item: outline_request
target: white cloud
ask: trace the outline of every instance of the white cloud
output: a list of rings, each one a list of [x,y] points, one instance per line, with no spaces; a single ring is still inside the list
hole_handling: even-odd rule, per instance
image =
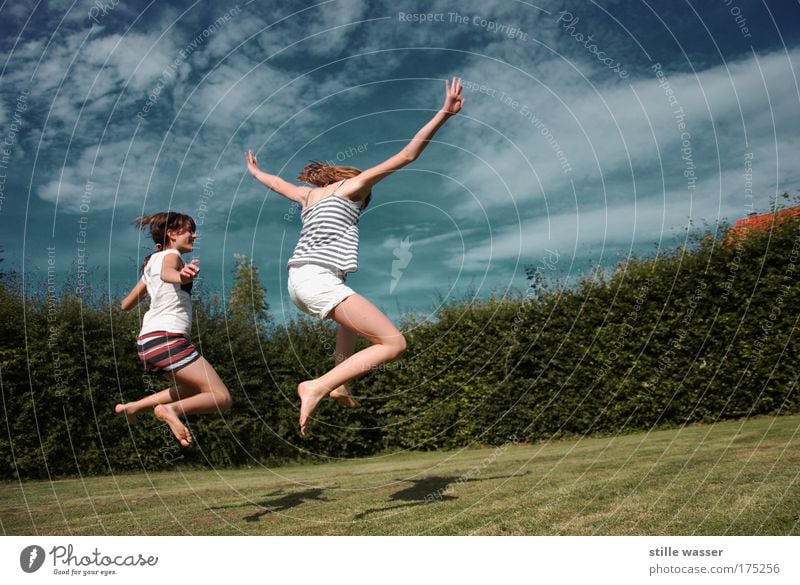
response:
[[[601,255],[609,256],[610,251],[633,250],[658,242],[671,248],[676,237],[683,238],[686,226],[700,227],[705,222],[711,227],[725,219],[730,223],[746,214],[746,200],[743,196],[737,202],[721,200],[719,192],[742,191],[742,173],[730,170],[719,177],[713,177],[698,185],[697,192],[692,198],[684,188],[622,204],[610,206],[588,206],[543,217],[527,217],[520,222],[497,229],[492,236],[470,245],[465,254],[459,246],[442,252],[450,268],[462,268],[469,272],[490,270],[493,265],[515,260],[525,265],[551,249],[566,257],[591,255],[598,259]]]
[[[620,81],[592,88],[564,63],[550,62],[536,66],[536,77],[547,82],[546,87],[516,72],[475,60],[464,73],[464,78],[495,90],[496,97],[469,92],[464,114],[478,119],[489,128],[461,119],[450,135],[487,163],[483,165],[468,156],[455,157],[453,173],[480,195],[480,205],[508,207],[513,201],[490,167],[507,183],[517,203],[568,189],[570,179],[578,183],[594,181],[599,195],[603,181],[617,173],[650,172],[662,162],[667,183],[682,181],[681,132],[667,97],[653,74],[632,82],[632,88]],[[760,58],[773,110],[769,109],[763,82],[752,58],[729,64],[730,75],[723,66],[693,74],[667,72],[667,78],[684,111],[693,146],[694,162],[706,173],[740,167],[745,151],[775,146],[775,131],[779,159],[763,160],[767,166],[783,169],[777,173],[779,181],[790,171],[789,163],[798,153],[795,140],[784,123],[776,127],[773,121],[797,119],[796,107],[797,97],[790,64],[780,51]],[[553,143],[542,134],[550,131],[573,171],[565,172]],[[460,210],[464,216],[474,212],[478,204],[470,202]],[[503,92],[520,103],[516,109],[503,99]],[[800,50],[789,54],[794,62],[800,57]],[[538,129],[532,122],[534,114],[542,122]],[[738,91],[742,116],[733,88]]]
[[[173,62],[180,57],[172,39],[168,34],[162,37],[158,32],[149,34],[129,33],[124,35],[112,34],[89,41],[81,53],[83,65],[91,71],[97,71],[103,64],[112,69],[112,78],[118,83],[127,84],[132,91],[147,91]]]
[[[99,211],[121,206],[143,206],[147,194],[149,204],[158,199],[165,206],[170,203],[175,195],[165,174],[155,173],[155,184],[149,184],[151,173],[156,163],[157,144],[141,139],[131,144],[126,141],[104,143],[100,149],[94,147],[85,149],[75,164],[66,167],[56,176],[41,187],[38,192],[41,199],[55,203],[60,211],[85,214],[89,211]],[[159,162],[165,169],[176,168],[171,162],[175,160],[166,154]]]

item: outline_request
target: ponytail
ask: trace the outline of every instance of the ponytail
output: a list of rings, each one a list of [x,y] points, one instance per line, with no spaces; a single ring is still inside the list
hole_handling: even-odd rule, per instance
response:
[[[181,233],[185,231],[196,231],[196,226],[195,222],[191,216],[171,211],[166,211],[147,216],[142,216],[135,219],[133,223],[138,229],[143,231],[145,228],[149,228],[150,234],[155,244],[155,250],[146,256],[141,267],[142,274],[148,262],[152,255],[167,248],[169,241],[167,233],[170,230],[177,231]]]

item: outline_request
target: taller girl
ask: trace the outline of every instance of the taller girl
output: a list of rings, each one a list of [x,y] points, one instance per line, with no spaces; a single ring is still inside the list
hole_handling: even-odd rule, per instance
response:
[[[351,167],[313,163],[306,166],[298,180],[317,186],[306,189],[258,169],[256,157],[248,150],[246,154],[247,168],[254,177],[272,190],[301,205],[302,228],[300,239],[288,264],[288,286],[291,299],[300,310],[322,319],[331,318],[339,324],[335,356],[336,366],[319,378],[300,382],[297,389],[301,404],[299,425],[301,435],[305,435],[309,418],[324,397],[330,395],[345,406],[357,407],[348,390],[346,383],[371,371],[377,366],[397,358],[407,349],[404,337],[385,315],[366,299],[344,284],[347,274],[357,270],[359,217],[370,201],[372,188],[383,179],[417,159],[439,128],[451,117],[459,112],[463,104],[461,79],[455,76],[451,82],[445,81],[445,98],[443,106],[400,152],[378,165],[364,171]],[[367,338],[374,345],[354,354],[357,334]]]
[[[137,343],[138,354],[148,370],[162,374],[174,386],[134,402],[116,405],[116,413],[125,415],[129,422],[134,422],[138,411],[153,408],[155,416],[166,422],[181,445],[188,448],[192,439],[188,429],[179,418],[183,415],[209,413],[226,410],[232,405],[230,394],[212,366],[201,356],[189,339],[192,321],[191,287],[199,272],[197,260],[186,264],[180,254],[191,252],[196,235],[196,224],[190,216],[170,211],[138,218],[134,223],[141,229],[148,228],[157,249],[144,260],[141,278],[121,304],[123,311],[133,309],[148,294],[150,298],[150,306],[144,317]]]

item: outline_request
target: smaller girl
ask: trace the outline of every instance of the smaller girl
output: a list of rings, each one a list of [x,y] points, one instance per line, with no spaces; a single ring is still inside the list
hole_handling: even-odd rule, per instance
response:
[[[196,235],[196,224],[190,216],[170,211],[137,218],[134,223],[140,229],[148,228],[157,249],[145,259],[142,268],[142,278],[121,303],[122,310],[132,310],[148,294],[150,298],[150,306],[144,317],[137,343],[138,355],[149,371],[157,372],[173,383],[173,387],[133,402],[115,405],[116,413],[125,415],[129,423],[135,423],[137,412],[154,407],[154,415],[165,422],[182,446],[188,447],[192,440],[190,433],[179,417],[183,415],[221,412],[230,408],[232,400],[228,390],[213,368],[189,341],[192,319],[191,290],[193,281],[199,273],[198,260],[185,264],[180,254],[191,252]]]

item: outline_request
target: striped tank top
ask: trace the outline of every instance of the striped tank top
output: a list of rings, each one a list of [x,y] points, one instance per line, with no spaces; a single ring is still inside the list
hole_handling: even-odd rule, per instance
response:
[[[357,271],[359,240],[358,222],[361,214],[361,204],[339,196],[335,194],[344,182],[344,179],[331,194],[301,212],[302,228],[299,240],[292,256],[288,262],[289,267],[306,263],[312,263],[334,268],[346,273]]]

